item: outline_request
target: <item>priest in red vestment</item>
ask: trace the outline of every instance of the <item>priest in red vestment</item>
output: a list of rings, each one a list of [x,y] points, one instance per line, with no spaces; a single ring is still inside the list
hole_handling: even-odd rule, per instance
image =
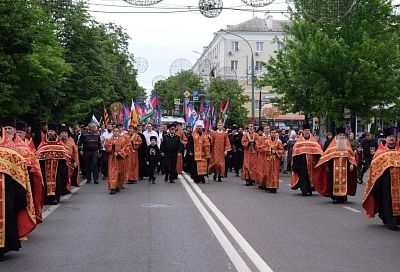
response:
[[[70,161],[67,162],[70,168],[74,169],[73,170],[71,177],[71,185],[77,187],[81,186],[80,185],[79,170],[79,153],[77,144],[75,142],[71,136],[71,134],[70,130],[68,126],[62,125],[59,130],[59,134],[62,141],[67,149],[70,160]]]
[[[371,162],[369,178],[366,185],[364,195],[362,206],[366,211],[367,218],[373,218],[377,212],[379,217],[388,228],[395,231],[399,230],[400,222],[400,152],[396,145],[396,130],[391,128],[385,130],[386,141],[386,145],[380,145]]]
[[[281,160],[284,154],[284,149],[282,143],[277,135],[276,131],[273,127],[271,130],[270,128],[270,133],[269,137],[259,137],[258,145],[259,155],[259,179],[262,186],[265,186],[265,190],[275,194],[279,188],[279,179]]]
[[[13,141],[15,146],[15,150],[24,158],[26,163],[28,172],[35,210],[36,220],[37,224],[42,223],[42,209],[44,202],[44,187],[42,175],[39,162],[35,154],[35,150],[29,146],[20,138],[16,132],[16,129],[23,130],[27,128],[23,126],[27,123],[16,122],[16,119],[12,117],[2,118],[2,124],[4,128],[7,132],[9,136]]]
[[[319,160],[315,167],[315,178],[314,182],[315,188],[321,195],[332,198],[334,204],[343,203],[347,201],[347,195],[353,196],[356,194],[357,184],[357,166],[354,153],[349,142],[346,138],[344,128],[337,128],[337,135],[331,142]]]
[[[176,130],[175,134],[180,137],[182,146],[183,146],[183,149],[185,149],[188,142],[188,139],[185,133],[182,128],[180,123],[176,122],[175,124],[176,126]],[[178,153],[176,168],[177,175],[178,174],[182,174],[183,170],[183,155],[182,153]]]
[[[298,138],[296,142],[293,147],[292,156],[292,164],[291,189],[296,190],[300,188],[303,196],[311,196],[314,187],[315,180],[315,176],[314,172],[315,166],[323,153],[321,146],[315,138],[311,133],[309,124],[305,124],[303,127],[303,132]]]
[[[10,251],[18,251],[21,246],[20,239],[26,236],[35,228],[36,224],[35,208],[33,203],[33,199],[29,179],[29,175],[27,169],[26,161],[14,148],[14,143],[0,123],[0,261],[4,254]]]
[[[61,139],[57,134],[58,126],[57,124],[48,124],[48,131],[46,136],[40,144],[37,150],[37,156],[39,160],[45,187],[46,204],[55,205],[59,202],[62,195],[71,194],[71,182],[70,178],[73,172],[73,169],[69,163],[71,161],[71,157],[69,156],[68,151]]]
[[[129,128],[128,132],[127,147],[126,167],[126,171],[127,179],[129,184],[133,184],[139,180],[139,162],[138,151],[142,144],[142,140],[140,136],[138,134],[138,130],[136,126],[130,125]]]
[[[232,150],[228,134],[224,131],[223,122],[219,121],[217,126],[217,130],[211,132],[211,152],[212,154],[210,162],[209,171],[210,174],[214,173],[213,180],[216,180],[218,175],[218,181],[221,182],[223,177],[225,177],[225,158],[228,152]]]
[[[246,186],[253,185],[258,178],[257,156],[256,143],[258,140],[258,134],[254,130],[254,126],[251,122],[248,126],[248,131],[243,135],[241,143],[242,143],[244,154],[242,172],[241,178],[246,181]]]
[[[207,168],[208,160],[211,158],[210,143],[208,136],[204,129],[203,121],[200,120],[195,123],[195,129],[191,135],[189,135],[188,140],[187,148],[189,169],[191,174],[191,176],[195,183],[205,183],[205,177],[208,173],[208,166]]]
[[[113,136],[105,142],[104,146],[106,151],[109,154],[108,159],[108,185],[110,192],[110,194],[114,194],[122,189],[125,182],[126,175],[125,174],[125,157],[127,156],[126,151],[126,142],[124,138],[120,134],[119,128],[115,127],[113,129]]]

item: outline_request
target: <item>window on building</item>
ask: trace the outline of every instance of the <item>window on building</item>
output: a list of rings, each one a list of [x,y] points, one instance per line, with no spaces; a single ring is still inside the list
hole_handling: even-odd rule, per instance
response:
[[[284,46],[283,42],[278,42],[278,51],[282,50],[283,48],[284,50]]]
[[[260,109],[259,104],[260,100],[254,100],[254,102],[255,106],[254,104],[255,110],[259,110]]]
[[[238,61],[236,60],[232,60],[231,63],[231,70],[237,71],[238,67]]]
[[[262,71],[262,62],[260,61],[256,61],[255,64],[255,70],[260,71]]]
[[[255,90],[257,91],[261,91],[262,89],[262,87],[255,86]]]
[[[239,51],[239,42],[237,41],[233,41],[232,44],[232,51]]]
[[[256,42],[256,52],[262,52],[263,50],[263,48],[264,42]]]

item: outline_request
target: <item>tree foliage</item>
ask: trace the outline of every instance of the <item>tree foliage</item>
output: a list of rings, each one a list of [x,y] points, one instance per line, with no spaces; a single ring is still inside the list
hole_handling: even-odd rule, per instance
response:
[[[84,3],[65,5],[61,2],[59,7],[38,5],[39,1],[6,1],[0,3],[0,72],[0,115],[15,115],[28,121],[35,123],[42,118],[55,121],[63,121],[71,124],[89,121],[88,117],[93,113],[99,116],[103,105],[108,105],[117,101],[128,101],[132,98],[137,99],[144,96],[144,89],[139,86],[136,80],[137,73],[134,68],[133,57],[128,51],[129,37],[121,27],[113,24],[102,24],[95,21],[88,13]]]
[[[30,6],[24,1],[1,1],[0,6],[0,93],[0,115],[25,115],[43,117],[50,117],[55,105],[59,105],[62,94],[61,87],[72,68],[63,58],[64,51],[57,39],[56,32],[56,27],[52,22],[50,14],[36,6]]]
[[[381,0],[367,0],[357,2],[352,11],[346,16],[337,21],[329,23],[320,23],[304,16],[298,12],[293,12],[290,25],[285,28],[285,37],[282,50],[266,64],[267,71],[257,83],[262,86],[271,85],[278,96],[276,100],[284,110],[294,112],[301,112],[307,115],[331,117],[338,125],[342,121],[347,110],[365,119],[373,117],[375,108],[395,103],[400,95],[399,67],[400,59],[399,46],[400,42],[399,17],[394,15],[391,5],[391,1]]]
[[[157,93],[159,97],[160,104],[163,110],[171,111],[174,110],[174,99],[180,99],[182,100],[184,92],[187,91],[191,92],[198,91],[200,95],[204,95],[205,91],[203,85],[203,81],[202,77],[196,74],[191,71],[182,71],[173,76],[168,77],[167,79],[158,81],[155,85],[154,89]]]
[[[229,97],[231,107],[228,114],[228,118],[226,122],[226,126],[229,127],[234,124],[241,125],[245,125],[248,119],[248,110],[244,106],[249,100],[248,96],[244,94],[244,90],[237,80],[229,79],[225,80],[218,77],[211,80],[210,88],[207,94],[207,99],[214,102],[214,107],[218,107],[218,103],[222,100],[225,104]]]

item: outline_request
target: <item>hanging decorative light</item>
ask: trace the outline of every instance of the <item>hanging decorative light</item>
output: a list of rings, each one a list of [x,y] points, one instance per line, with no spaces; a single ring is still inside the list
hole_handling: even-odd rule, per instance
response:
[[[247,5],[254,7],[263,7],[269,5],[275,1],[276,0],[242,0],[242,2],[243,2]]]
[[[338,20],[343,17],[347,15],[352,9],[358,0],[297,0],[300,9],[304,15],[309,17],[317,21],[324,22],[330,22]]]
[[[157,4],[163,1],[164,0],[123,0],[123,1],[135,6],[149,6]]]
[[[200,0],[199,3],[199,7],[200,13],[204,16],[208,18],[214,18],[220,15],[222,11],[223,5],[223,4],[222,0]]]

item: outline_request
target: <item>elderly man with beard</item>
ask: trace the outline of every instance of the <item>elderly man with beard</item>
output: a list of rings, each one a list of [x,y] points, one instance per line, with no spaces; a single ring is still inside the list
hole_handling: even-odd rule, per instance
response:
[[[292,172],[291,181],[291,189],[296,190],[300,188],[303,196],[311,196],[315,181],[314,168],[323,153],[322,149],[318,142],[310,132],[310,126],[306,123],[303,127],[303,134],[299,136],[296,142],[293,147],[291,158],[293,163],[291,168]]]
[[[68,151],[61,139],[57,136],[58,124],[49,124],[47,134],[37,149],[37,156],[39,160],[45,187],[45,193],[46,199],[45,204],[56,205],[60,200],[60,196],[71,193],[71,183],[70,176],[72,175],[73,169],[67,163],[71,161],[71,157],[68,155]]]
[[[366,210],[366,214],[368,218],[373,218],[377,212],[379,217],[388,228],[395,231],[399,230],[400,220],[400,151],[396,147],[396,130],[391,128],[385,130],[386,144],[385,146],[381,146],[376,153],[370,165],[370,174],[365,189],[362,207]]]
[[[189,169],[191,174],[191,176],[195,183],[205,183],[205,175],[207,175],[208,169],[207,165],[208,161],[211,157],[210,142],[206,132],[204,130],[204,125],[202,120],[198,120],[195,125],[195,129],[190,136],[188,134],[188,139],[187,148]]]
[[[350,144],[346,138],[344,128],[337,128],[337,135],[331,142],[319,160],[315,167],[315,177],[314,184],[317,191],[322,195],[326,197],[331,197],[333,201],[333,204],[343,203],[347,201],[347,195],[353,196],[356,194],[357,182],[357,171],[356,169],[357,165],[353,151]]]

